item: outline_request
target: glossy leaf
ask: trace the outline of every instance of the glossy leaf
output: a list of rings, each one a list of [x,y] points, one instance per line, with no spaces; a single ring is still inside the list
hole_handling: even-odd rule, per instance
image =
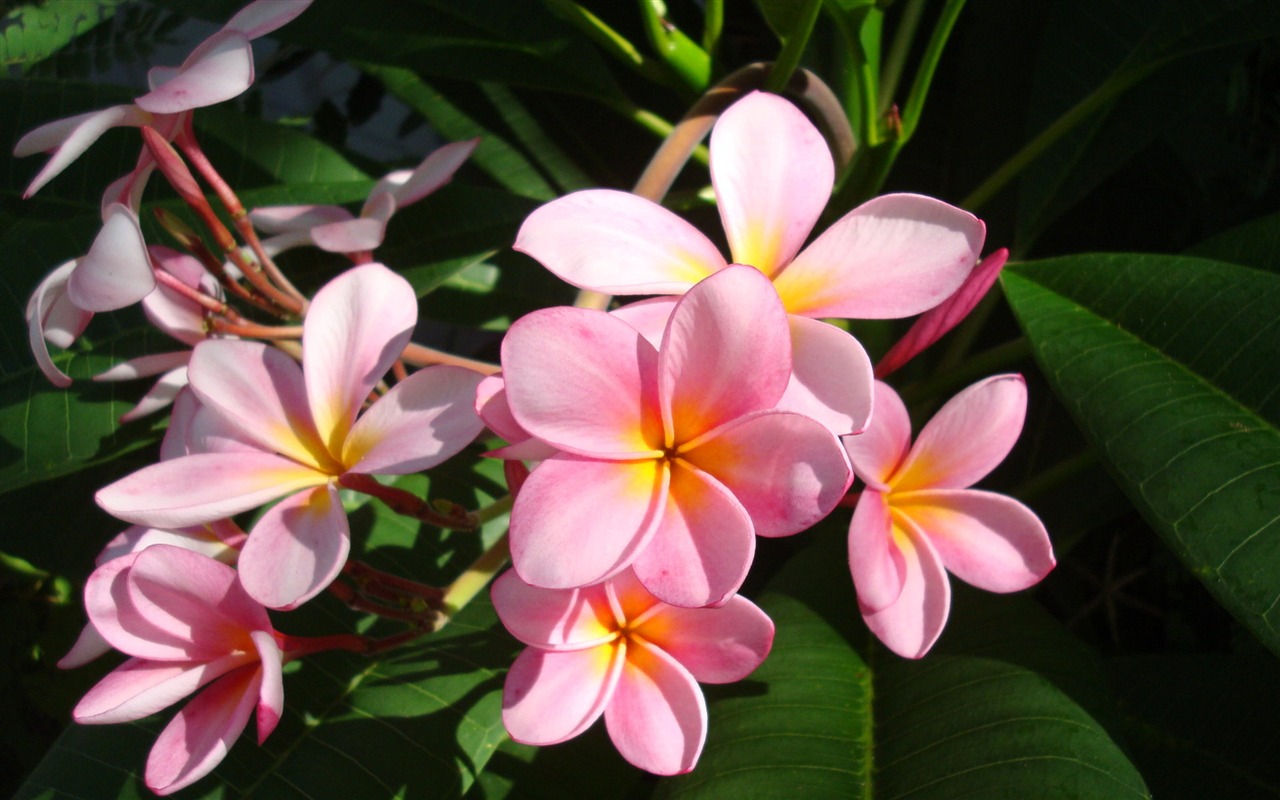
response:
[[[1280,277],[1241,266],[1190,258],[1118,255],[1088,255],[1027,264],[1006,271],[1005,292],[1050,383],[1149,523],[1218,600],[1273,650],[1280,653],[1280,545],[1274,535],[1280,519],[1280,392],[1276,392],[1280,336],[1275,310],[1280,302]]]

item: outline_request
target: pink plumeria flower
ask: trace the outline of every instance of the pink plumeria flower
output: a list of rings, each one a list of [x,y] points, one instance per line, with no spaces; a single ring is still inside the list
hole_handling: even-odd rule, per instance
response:
[[[496,611],[509,632],[528,646],[518,657],[507,675],[503,696],[503,722],[514,741],[535,745],[556,744],[581,734],[603,714],[610,737],[623,757],[637,767],[663,776],[692,771],[706,739],[707,713],[699,683],[730,683],[750,675],[768,655],[774,635],[774,625],[759,608],[739,595],[717,608],[679,608],[659,601],[627,570],[604,584],[569,590],[531,588],[510,571],[496,579],[491,592]]]
[[[250,220],[262,231],[276,235],[262,243],[272,255],[300,245],[312,244],[328,252],[356,254],[372,251],[382,244],[388,219],[397,211],[433,193],[449,182],[479,143],[478,138],[467,141],[447,144],[434,151],[415,170],[401,170],[390,173],[379,180],[370,193],[358,217],[340,206],[310,205],[264,207],[250,212]]]
[[[835,176],[831,154],[818,130],[795,106],[780,97],[755,91],[733,105],[718,119],[710,141],[711,176],[733,263],[752,265],[771,278],[789,315],[795,353],[793,379],[779,407],[814,416],[838,434],[860,431],[871,417],[872,371],[868,357],[851,335],[817,320],[824,317],[875,319],[905,317],[925,311],[954,293],[976,262],[985,236],[984,224],[973,215],[935,199],[909,193],[878,197],[852,210],[808,245],[804,244],[830,196]],[[559,198],[534,211],[522,225],[515,245],[572,285],[609,294],[679,294],[728,264],[714,243],[690,224],[655,203],[625,192],[591,189]]]
[[[295,18],[310,5],[311,0],[255,0],[239,12],[219,31],[199,44],[179,68],[154,68],[148,75],[152,90],[130,103],[47,123],[23,136],[14,147],[14,155],[21,157],[45,151],[53,155],[25,190],[24,197],[30,197],[83,153],[106,131],[115,127],[153,127],[167,139],[172,139],[182,128],[184,115],[197,108],[208,106],[234,98],[247,90],[255,80],[251,40],[266,35]],[[135,196],[152,163],[145,149],[135,170],[107,193],[110,202],[118,202],[121,196]]]
[[[221,445],[196,447],[194,452],[147,467],[99,491],[96,501],[110,513],[132,523],[168,528],[200,524],[230,516],[282,497],[254,526],[239,559],[240,578],[250,595],[271,608],[291,608],[319,593],[340,571],[350,547],[348,522],[338,495],[337,480],[346,473],[392,475],[413,473],[439,464],[471,442],[483,427],[471,406],[481,375],[455,366],[429,366],[397,384],[357,419],[362,405],[407,344],[417,317],[416,296],[407,281],[380,264],[368,264],[343,273],[317,292],[304,323],[302,367],[281,351],[257,341],[210,340],[197,344],[188,367],[189,386],[203,408],[194,416],[196,428],[203,413],[219,419]]]
[[[136,553],[114,559],[95,570],[86,584],[85,603],[92,624],[107,642],[131,658],[92,687],[72,713],[81,724],[110,724],[142,719],[203,688],[166,727],[151,750],[145,770],[145,785],[158,794],[169,794],[195,782],[216,767],[252,717],[256,715],[259,744],[275,729],[283,709],[282,666],[289,641],[273,629],[265,609],[243,591],[232,568],[197,552],[158,543]]]
[[[969,584],[996,593],[1022,590],[1040,581],[1056,564],[1045,526],[1027,506],[1005,495],[968,488],[993,470],[1010,451],[1021,430],[1026,410],[1026,385],[1020,374],[993,376],[966,389],[940,408],[912,446],[910,420],[901,399],[887,384],[876,382],[876,417],[867,432],[844,439],[857,475],[867,484],[855,508],[849,532],[850,565],[862,615],[870,629],[892,651],[909,658],[920,658],[933,646],[944,626],[951,606],[948,570]]]
[[[718,272],[684,295],[673,311],[661,346],[655,349],[628,324],[605,312],[565,307],[535,311],[513,324],[502,345],[504,391],[510,413],[519,429],[556,451],[534,468],[515,499],[511,519],[511,550],[514,568],[528,583],[545,588],[573,588],[598,582],[631,566],[651,593],[671,604],[692,607],[721,603],[740,586],[754,554],[754,535],[781,536],[799,532],[825,517],[852,479],[839,440],[818,422],[796,413],[774,410],[792,372],[786,315],[770,283],[758,270],[738,265]]]

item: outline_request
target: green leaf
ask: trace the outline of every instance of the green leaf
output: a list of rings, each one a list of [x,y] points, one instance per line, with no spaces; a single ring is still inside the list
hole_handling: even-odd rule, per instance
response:
[[[111,18],[123,0],[48,0],[44,2],[23,5],[9,11],[0,21],[0,62],[7,67],[17,65],[25,70],[56,52],[75,38]]]
[[[1280,336],[1275,310],[1280,302],[1280,276],[1244,267],[1192,258],[1128,255],[1086,255],[1020,265],[1005,271],[1005,292],[1050,383],[1141,513],[1177,555],[1227,609],[1275,652],[1280,652],[1280,544],[1273,534],[1280,520],[1280,394],[1276,391]]]
[[[1280,273],[1280,212],[1260,218],[1214,236],[1190,249],[1188,254],[1267,270]]]
[[[778,627],[772,654],[755,673],[739,684],[710,688],[710,733],[699,765],[691,774],[660,783],[658,798],[780,797],[941,798],[980,796],[1016,798],[1147,798],[1142,779],[1086,708],[1102,707],[1104,695],[1093,657],[1041,611],[1022,598],[992,597],[958,590],[949,628],[933,652],[917,663],[898,658],[874,642],[858,618],[840,532],[825,531],[821,540],[787,566],[759,601]]]

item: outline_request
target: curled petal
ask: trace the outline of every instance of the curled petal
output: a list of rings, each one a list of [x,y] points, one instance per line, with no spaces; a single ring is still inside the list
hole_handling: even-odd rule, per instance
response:
[[[898,600],[907,579],[907,565],[900,549],[893,544],[895,537],[894,526],[889,506],[884,495],[872,489],[867,489],[861,494],[850,523],[848,542],[849,563],[860,606],[865,610],[875,611],[886,608]]]
[[[174,114],[212,105],[236,97],[248,89],[254,78],[253,54],[248,38],[240,31],[224,29],[202,42],[190,55],[176,74],[153,90],[135,100],[137,107],[155,114]]]
[[[42,281],[28,302],[26,313],[29,345],[41,371],[54,385],[64,389],[72,383],[71,378],[55,365],[49,353],[46,341],[65,348],[70,346],[83,332],[94,314],[76,307],[67,297],[66,284],[77,262],[69,261],[57,268]]]
[[[906,460],[899,469],[894,481],[895,492],[937,488],[964,488],[972,485],[985,476],[1007,456],[1020,434],[1025,417],[1027,398],[1025,381],[1021,375],[1011,374],[991,377],[967,388],[948,401],[922,429]]]
[[[728,683],[743,679],[758,667],[769,654],[774,636],[774,625],[766,614],[750,601],[740,595],[735,595],[719,608],[680,608],[667,606],[637,627],[638,633],[675,659],[700,683]]]
[[[614,644],[582,650],[553,652],[531,647],[524,650],[516,659],[506,677],[502,702],[503,723],[513,740],[524,744],[543,745],[559,743],[582,733],[599,717],[609,703],[625,661],[625,648]]]
[[[572,285],[611,294],[679,294],[726,265],[722,255],[702,233],[679,217],[655,203],[629,193],[612,190],[585,190],[554,200],[535,210],[522,224],[514,246]]]
[[[872,610],[860,605],[862,616],[869,628],[890,650],[906,658],[921,658],[930,650],[944,628],[949,613],[950,601],[950,584],[940,559],[926,537],[913,532],[896,540],[904,561],[905,579],[899,598],[884,609]]]
[[[255,39],[266,35],[293,20],[309,7],[313,0],[255,0],[236,13],[224,26],[224,30],[233,30],[241,32],[247,39]]]
[[[894,505],[926,534],[947,569],[965,582],[984,590],[1004,593],[1022,590],[1039,582],[1056,564],[1047,530],[1034,512],[1015,499],[1000,494],[974,490],[936,490],[914,492],[894,499]]]
[[[129,103],[87,113],[47,123],[24,135],[14,147],[14,156],[22,157],[40,152],[53,152],[53,156],[34,178],[24,193],[24,198],[29,198],[82,154],[109,128],[124,126],[138,127],[149,123],[150,114]]]
[[[340,572],[350,548],[350,537],[347,517],[336,490],[331,483],[287,498],[270,509],[254,526],[241,552],[238,564],[241,583],[250,597],[269,608],[292,609],[321,592]]]
[[[258,630],[250,634],[258,654],[262,676],[256,713],[259,746],[263,743],[280,721],[282,715],[284,699],[283,690],[282,653],[274,635],[266,630]]]
[[[141,300],[154,290],[156,285],[148,252],[136,215],[127,207],[119,203],[109,206],[103,226],[87,253],[70,276],[67,286],[68,296],[75,305],[87,311],[100,312],[123,308]]]
[[[883,492],[888,490],[887,484],[906,457],[911,447],[911,423],[906,407],[895,391],[885,383],[876,381],[874,385],[874,404],[875,414],[869,427],[860,434],[842,437],[842,441],[848,453],[856,475],[872,489]]]
[[[976,263],[986,233],[982,222],[967,212],[932,198],[907,194],[891,194],[875,198],[854,209],[824,232],[773,279],[789,313],[805,316],[868,319],[896,318],[917,314],[935,306],[954,293]]]
[[[138,554],[133,553],[110,560],[97,567],[86,582],[84,594],[85,607],[90,623],[111,646],[124,653],[141,658],[184,662],[215,657],[220,654],[218,648],[210,649],[197,646],[181,632],[157,626],[137,612],[125,579]]]
[[[607,729],[614,744],[629,763],[652,773],[662,775],[682,774],[693,769],[705,741],[707,722],[705,700],[694,678],[672,657],[658,648],[633,640],[627,652],[626,663],[605,713]]]
[[[776,406],[778,410],[794,411],[817,420],[838,436],[860,432],[870,423],[873,406],[873,379],[870,361],[862,347],[852,335],[828,323],[789,314],[792,347],[793,371],[786,390]]]
[[[718,120],[711,135],[711,176],[734,263],[753,265],[769,277],[796,256],[829,199],[834,181],[834,164],[823,136],[795,105],[778,96],[755,91],[732,105]]]
[[[599,585],[576,589],[543,589],[530,586],[520,579],[514,570],[508,570],[494,582],[491,592],[494,607],[507,630],[525,644],[549,650],[578,650],[607,643],[616,636],[616,621],[603,588]]]
[[[465,141],[450,143],[437,149],[427,156],[422,163],[411,172],[393,173],[378,183],[370,194],[370,198],[383,191],[391,193],[395,199],[397,207],[404,207],[433,193],[449,182],[457,171],[466,161],[479,143],[479,138]]]

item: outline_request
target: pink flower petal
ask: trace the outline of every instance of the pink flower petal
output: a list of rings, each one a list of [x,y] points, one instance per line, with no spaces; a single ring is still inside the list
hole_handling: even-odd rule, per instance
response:
[[[353,220],[355,215],[340,206],[326,205],[291,205],[258,208],[249,212],[249,217],[256,229],[267,233],[276,234],[300,231],[309,231],[316,226]]]
[[[310,236],[315,245],[323,251],[336,253],[355,253],[373,250],[382,244],[385,235],[386,219],[372,218],[357,218],[348,220],[318,225],[310,230]]]
[[[586,190],[567,195],[537,209],[522,223],[514,248],[538,260],[543,266],[572,285],[611,294],[679,294],[726,265],[722,255],[703,234],[675,214],[650,201],[628,193],[612,190]]]
[[[332,453],[338,454],[356,416],[375,384],[382,379],[407,343],[417,319],[417,299],[408,281],[380,264],[370,263],[346,271],[320,289],[315,296],[304,323],[303,358],[307,394],[315,423]]]
[[[253,663],[255,656],[250,654],[235,654],[221,657],[209,662],[168,662],[131,658],[108,674],[86,693],[71,713],[79,724],[114,724],[141,719],[167,708],[227,672]]]
[[[661,421],[656,394],[657,354],[629,325],[602,312],[564,307],[535,311],[514,323],[502,342],[502,360],[507,400],[515,420],[530,434],[568,452],[614,458],[652,457],[662,445]]]
[[[336,490],[331,483],[286,498],[266,512],[252,529],[240,555],[238,567],[241,582],[250,597],[270,608],[291,610],[323,591],[338,574],[345,563],[350,547],[348,520]]]
[[[625,321],[639,332],[656,350],[660,347],[671,313],[679,299],[678,297],[654,297],[625,305],[608,312],[613,316]]]
[[[350,471],[371,474],[405,474],[430,468],[453,456],[477,437],[484,426],[472,406],[477,387],[484,376],[471,370],[456,366],[438,365],[420,370],[395,386],[358,419],[344,443],[342,459]]]
[[[192,389],[203,405],[215,412],[268,452],[275,452],[321,472],[333,473],[340,470],[340,463],[327,449],[311,416],[303,374],[295,361],[281,351],[260,342],[232,340],[208,340],[195,346],[188,368],[188,378]]]
[[[100,490],[95,497],[99,506],[117,518],[138,524],[169,528],[200,524],[232,516],[296,491],[324,483],[327,476],[274,454],[238,451],[222,453],[197,453],[148,466]]]
[[[686,460],[712,476],[729,489],[748,513],[758,535],[774,537],[794,534],[818,522],[833,510],[852,480],[852,474],[839,440],[827,429],[812,419],[788,412],[764,411],[734,421],[712,433],[698,446],[681,454]]]
[[[769,653],[774,636],[774,625],[766,614],[746,598],[736,595],[719,608],[682,608],[667,606],[636,627],[638,634],[674,658],[700,683],[729,683],[743,679],[758,667]]]
[[[684,443],[744,414],[774,407],[785,390],[791,374],[791,344],[787,317],[769,281],[755,268],[732,265],[698,284],[678,302],[670,317],[660,353],[659,394],[669,444]]]
[[[177,74],[153,90],[135,100],[137,107],[156,114],[175,114],[215,104],[238,96],[248,89],[254,79],[253,53],[248,38],[241,32],[234,30],[222,30],[202,42],[187,58]]]
[[[631,639],[627,650],[626,663],[605,713],[606,726],[614,744],[625,759],[635,766],[655,774],[670,775],[685,773],[693,769],[705,741],[707,726],[707,714],[702,692],[689,672],[670,656],[658,648]]]
[[[389,192],[394,196],[397,207],[403,208],[433,193],[451,181],[455,173],[466,161],[479,143],[479,138],[446,144],[429,154],[420,165],[410,172],[403,174],[395,173],[379,182],[371,193],[370,197],[382,191]]]
[[[871,630],[890,650],[906,658],[922,658],[934,644],[944,628],[949,613],[950,601],[950,584],[940,559],[927,539],[916,532],[896,540],[905,562],[905,581],[900,595],[894,603],[880,610],[872,610],[861,606],[863,619]]]
[[[105,640],[93,625],[89,623],[84,626],[76,641],[68,652],[56,662],[59,669],[73,669],[85,665],[112,650],[110,643]]]
[[[138,127],[148,123],[150,115],[132,104],[114,106],[47,123],[24,135],[13,148],[15,157],[23,157],[40,152],[53,152],[53,156],[35,177],[24,192],[24,198],[29,198],[82,154],[109,128],[124,126]]]
[[[967,388],[946,403],[922,429],[908,456],[894,477],[895,492],[937,488],[964,488],[972,485],[990,472],[1007,456],[1020,434],[1025,416],[1027,397],[1025,381],[1021,375],[1010,374],[991,377]]]
[[[508,631],[525,644],[549,650],[579,650],[604,644],[615,638],[618,625],[602,586],[598,585],[577,589],[543,589],[530,586],[520,579],[514,570],[508,570],[493,583],[491,595],[495,610]]]
[[[801,248],[830,197],[834,181],[834,165],[827,144],[815,126],[792,103],[776,95],[753,92],[727,109],[714,126],[710,140],[711,174],[720,213],[734,263],[753,265],[769,277],[790,261]]]
[[[219,764],[246,726],[257,703],[262,675],[261,669],[255,664],[245,666],[225,676],[202,692],[182,709],[161,733],[151,751],[145,768],[145,783],[155,794],[166,795],[188,786],[208,774]]]
[[[227,563],[233,563],[238,553],[222,536],[223,531],[216,531],[205,525],[173,529],[154,528],[134,525],[112,538],[95,559],[95,563],[100,565],[121,556],[137,553],[153,545],[162,544],[182,548]]]
[[[860,496],[850,523],[848,541],[849,563],[860,606],[867,612],[888,608],[900,598],[907,579],[907,565],[900,549],[894,544],[895,538],[894,524],[885,494],[868,488]]]
[[[666,506],[668,473],[658,461],[624,462],[584,460],[563,453],[543,462],[532,472],[518,493],[511,515],[510,536],[512,562],[518,575],[527,583],[544,588],[572,588],[596,583],[626,567],[650,540]]]
[[[235,30],[241,32],[247,39],[255,39],[270,33],[294,19],[309,7],[313,0],[255,0],[236,13],[224,26],[224,30]]]
[[[1002,248],[983,259],[974,269],[955,293],[941,304],[921,315],[902,338],[893,346],[875,366],[875,376],[881,379],[895,371],[938,340],[963,320],[983,298],[997,278],[1009,255],[1009,250]]]
[[[123,424],[156,412],[170,405],[188,385],[187,370],[185,364],[161,376],[143,396],[135,406],[118,419]],[[181,354],[185,359],[190,355],[189,351]],[[99,380],[104,376],[98,375]]]
[[[43,279],[29,300],[26,309],[26,318],[28,325],[28,342],[40,370],[51,383],[63,389],[71,385],[72,379],[55,365],[48,350],[47,341],[66,349],[83,333],[93,316],[92,312],[85,311],[72,304],[67,296],[66,287],[68,279],[77,264],[75,260],[63,264]]]
[[[554,652],[529,647],[520,654],[508,672],[504,686],[502,705],[503,723],[512,739],[523,744],[546,745],[558,743],[581,734],[601,715],[613,694],[625,660],[623,649],[613,644],[583,650]]]
[[[85,607],[90,623],[111,646],[129,655],[150,659],[173,661],[186,661],[217,656],[217,651],[195,645],[190,638],[181,632],[161,627],[138,614],[125,579],[138,554],[128,554],[103,563],[95,569],[86,582],[84,594]]]
[[[862,433],[841,438],[857,477],[865,482],[869,488],[879,491],[887,491],[889,481],[908,454],[911,444],[911,422],[906,408],[897,393],[886,384],[878,381],[874,385],[874,415],[868,428]]]
[[[870,422],[873,404],[873,379],[870,361],[862,347],[852,335],[828,323],[790,314],[789,319],[792,345],[793,371],[785,392],[777,405],[777,409],[797,412],[814,418],[838,436],[862,431]]]
[[[185,385],[185,367],[191,355],[190,349],[181,351],[151,354],[122,362],[107,370],[94,376],[94,381],[110,381],[131,380],[165,373],[180,367],[184,372],[184,379],[181,385]]]
[[[68,296],[75,305],[87,311],[100,312],[123,308],[141,300],[154,290],[156,285],[146,245],[136,215],[124,205],[114,204],[109,207],[103,226],[90,248],[70,276],[67,286]]]
[[[1022,590],[1039,582],[1056,564],[1046,529],[1035,513],[1017,500],[1000,494],[974,490],[937,490],[914,492],[908,495],[894,498],[894,507],[909,517],[918,528],[925,533],[948,570],[969,584],[988,591],[1005,593]]]
[[[284,696],[283,692],[282,653],[274,636],[269,631],[259,630],[250,634],[259,657],[261,674],[262,675],[256,712],[257,732],[257,741],[260,746],[280,722],[283,710]]]
[[[704,473],[676,462],[672,467],[666,513],[648,545],[639,553],[633,565],[636,575],[647,590],[663,602],[684,607],[697,607],[720,604],[740,587],[751,564],[755,544],[751,519],[730,491]]]
[[[862,319],[896,318],[917,314],[937,305],[955,292],[976,263],[986,233],[983,223],[971,214],[932,198],[907,194],[891,194],[872,199],[852,211],[824,232],[773,279],[789,313],[812,317],[836,317]]]

